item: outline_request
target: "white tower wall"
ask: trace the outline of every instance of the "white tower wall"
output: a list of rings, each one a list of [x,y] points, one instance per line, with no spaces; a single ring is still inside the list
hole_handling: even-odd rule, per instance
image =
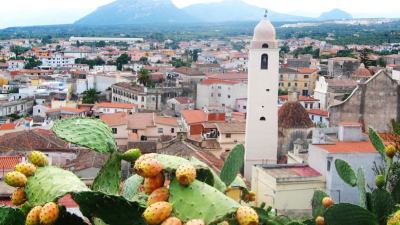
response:
[[[248,77],[248,95],[247,114],[245,148],[245,178],[251,181],[251,176],[252,166],[256,164],[275,164],[277,161],[278,135],[278,95],[279,73],[279,48],[275,36],[275,30],[265,17],[256,28],[253,40],[249,52]],[[268,54],[268,69],[262,68],[262,55]]]

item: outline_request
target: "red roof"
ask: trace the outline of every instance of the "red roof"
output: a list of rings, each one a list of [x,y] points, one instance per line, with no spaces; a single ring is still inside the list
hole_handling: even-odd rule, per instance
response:
[[[4,123],[6,124],[3,124],[0,126],[0,130],[11,130],[15,129],[16,125],[17,124],[11,123]]]
[[[119,103],[103,102],[99,102],[101,103],[97,103],[96,102],[95,107],[104,108],[119,108],[128,109],[132,109],[137,107],[138,106],[134,104],[124,103]]]
[[[318,69],[308,68],[299,68],[297,69],[299,73],[310,74],[318,71]]]
[[[192,124],[205,122],[209,119],[207,119],[207,114],[201,110],[182,110],[181,113],[182,116],[185,120],[187,124]]]
[[[337,142],[334,144],[317,145],[321,148],[329,152],[330,153],[374,153],[378,152],[376,150],[370,141],[366,141],[362,142]]]
[[[20,156],[0,156],[0,169],[13,169],[16,165],[22,161],[22,157]]]
[[[321,174],[315,170],[308,166],[306,167],[298,167],[290,168],[291,171],[299,175],[299,176],[306,177],[310,177],[321,176]]]
[[[298,97],[299,101],[319,101],[319,100],[309,96],[300,96]],[[288,100],[288,95],[281,95],[283,96],[279,96],[279,99],[286,101]]]
[[[171,126],[177,127],[178,125],[178,118],[174,117],[164,117],[156,116],[155,119],[155,123],[157,124],[161,124]]]
[[[329,116],[329,112],[324,110],[318,109],[310,109],[312,110],[308,110],[309,115],[310,114],[322,116],[327,117]]]
[[[202,81],[201,80],[201,84],[205,85],[220,84],[224,84],[231,85],[238,84],[238,82],[228,80],[216,79],[207,79]]]
[[[191,99],[187,97],[176,97],[175,99],[181,104],[187,104],[195,102],[192,100],[194,99]]]
[[[81,109],[66,107],[60,107],[62,108],[48,110],[47,113],[58,112],[65,111],[63,112],[79,113],[87,112],[89,110],[85,109]]]

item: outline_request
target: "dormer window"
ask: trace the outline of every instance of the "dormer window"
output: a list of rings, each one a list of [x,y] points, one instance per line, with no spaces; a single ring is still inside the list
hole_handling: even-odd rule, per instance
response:
[[[262,46],[263,49],[268,48],[269,48],[269,45],[266,43],[265,42]]]
[[[264,70],[268,69],[268,56],[267,54],[263,54],[261,57],[261,69]]]

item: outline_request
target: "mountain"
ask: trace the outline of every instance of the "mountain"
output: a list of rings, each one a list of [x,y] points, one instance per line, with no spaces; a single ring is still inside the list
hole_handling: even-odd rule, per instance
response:
[[[321,20],[332,20],[349,19],[353,19],[353,16],[350,14],[342,10],[338,9],[333,9],[333,10],[326,12],[322,13],[318,19]]]
[[[241,0],[225,0],[221,2],[209,3],[203,3],[191,5],[187,7],[183,8],[183,11],[192,16],[202,21],[209,22],[215,22],[238,21],[257,21],[264,15],[265,9],[259,8],[259,7],[248,4]],[[285,14],[270,11],[268,14],[269,19],[273,21],[280,21],[284,22],[291,21],[296,21],[313,20],[310,18]]]
[[[82,25],[107,25],[130,24],[164,23],[185,23],[198,22],[197,20],[176,7],[170,0],[116,0],[116,1],[98,8],[93,12],[75,22],[75,24]]]

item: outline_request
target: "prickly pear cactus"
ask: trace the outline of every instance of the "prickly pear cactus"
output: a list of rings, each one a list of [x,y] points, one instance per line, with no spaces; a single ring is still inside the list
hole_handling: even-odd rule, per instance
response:
[[[378,225],[375,215],[363,208],[359,206],[346,203],[342,203],[340,204],[336,204],[327,209],[324,216],[326,224],[331,225]]]
[[[67,171],[57,167],[48,166],[46,167],[38,168],[36,171],[34,176],[28,178],[27,184],[25,188],[25,192],[29,200],[29,203],[34,206],[40,205],[57,200],[58,198],[62,197],[68,193],[75,192],[88,191],[89,189],[76,175],[69,171]]]
[[[117,146],[112,133],[111,128],[106,125],[103,121],[97,119],[87,118],[83,118],[76,117],[72,118],[66,119],[56,121],[52,129],[58,137],[62,138],[69,142],[85,147],[92,149],[101,153],[113,152],[117,150]]]
[[[109,195],[99,192],[82,192],[78,193],[72,193],[72,197],[78,204],[82,213],[88,218],[96,217],[100,219],[109,225],[147,225],[142,217],[142,213],[144,212],[145,208],[141,207],[139,203],[130,201],[122,197],[118,196]]]
[[[127,199],[129,200],[133,198],[139,191],[139,187],[143,184],[144,178],[136,174],[128,178],[124,183],[122,195]]]
[[[358,169],[357,178],[357,185],[360,197],[360,206],[364,208],[367,208],[367,197],[366,190],[365,185],[366,187],[365,178],[364,170],[361,168]]]
[[[226,196],[221,192],[214,188],[206,184],[196,180],[187,187],[182,186],[175,179],[171,181],[170,188],[170,197],[169,201],[173,206],[173,214],[186,222],[192,219],[202,218],[206,224],[221,222],[226,218],[236,212],[236,210],[241,206],[238,203]]]
[[[117,152],[113,152],[105,164],[101,169],[97,175],[93,183],[92,188],[95,191],[100,191],[109,194],[118,194],[119,192],[119,186],[121,179],[121,158]]]
[[[228,186],[234,181],[243,166],[244,162],[244,146],[242,145],[236,145],[234,149],[231,151],[226,160],[221,171],[220,177],[223,182]]]
[[[336,159],[335,162],[335,166],[338,174],[343,181],[353,187],[355,187],[357,183],[357,178],[354,171],[353,170],[349,164],[345,161],[340,159]]]
[[[382,157],[384,159],[386,158],[385,147],[383,141],[379,135],[373,128],[369,128],[369,137],[371,141],[371,142]]]
[[[25,223],[25,217],[21,210],[19,208],[15,208],[4,206],[0,206],[0,225],[24,225]]]
[[[380,224],[385,224],[386,222],[387,217],[394,211],[394,203],[390,193],[383,189],[377,189],[372,192],[372,211],[375,213]]]
[[[323,191],[318,190],[314,192],[313,197],[311,201],[312,209],[312,215],[315,219],[317,216],[321,216],[324,214],[325,210],[324,206],[322,204],[322,200],[326,197],[328,197],[328,195]]]

